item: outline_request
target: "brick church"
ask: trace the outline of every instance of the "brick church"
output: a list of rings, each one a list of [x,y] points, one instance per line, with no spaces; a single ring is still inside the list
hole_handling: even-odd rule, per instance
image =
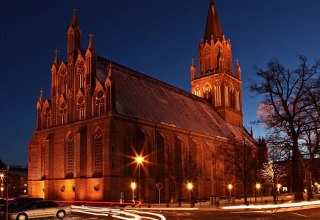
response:
[[[219,21],[214,3],[210,1],[204,37],[199,44],[198,57],[198,64],[193,60],[190,68],[191,86],[191,93],[185,91],[97,55],[91,34],[86,51],[81,48],[82,35],[75,10],[67,35],[67,61],[61,61],[56,53],[51,70],[51,99],[45,99],[42,89],[36,106],[37,112],[37,125],[28,146],[28,192],[30,197],[42,197],[48,199],[105,201],[118,200],[122,191],[128,201],[132,194],[130,182],[135,181],[139,187],[135,191],[145,200],[156,200],[158,195],[156,183],[162,183],[161,198],[170,201],[176,201],[180,198],[188,198],[188,193],[185,188],[185,183],[191,180],[194,184],[193,197],[202,198],[213,194],[226,195],[228,183],[234,183],[238,189],[235,177],[227,174],[228,167],[223,160],[217,159],[218,149],[241,143],[245,141],[255,147],[255,142],[252,137],[243,127],[242,106],[241,71],[238,61],[233,69],[232,64],[231,42],[225,38]],[[139,176],[135,158],[138,154],[144,157]]]

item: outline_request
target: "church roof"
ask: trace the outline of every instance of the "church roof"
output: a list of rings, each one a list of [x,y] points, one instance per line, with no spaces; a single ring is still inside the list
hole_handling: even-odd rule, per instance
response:
[[[207,101],[190,93],[130,69],[112,62],[112,83],[114,87],[115,98],[116,102],[115,111],[122,115],[168,126],[215,137],[226,138],[230,140],[241,140],[245,133],[244,128],[235,126],[227,123],[221,117]],[[100,82],[103,83],[109,68],[110,61],[98,57],[98,66],[97,77]]]

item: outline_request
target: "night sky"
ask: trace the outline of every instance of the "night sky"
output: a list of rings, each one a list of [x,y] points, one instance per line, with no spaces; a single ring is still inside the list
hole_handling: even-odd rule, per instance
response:
[[[39,97],[40,88],[44,89],[45,98],[50,98],[51,74],[50,70],[53,63],[55,49],[60,50],[60,61],[66,58],[66,34],[71,21],[74,8],[76,5],[79,23],[82,33],[82,49],[87,49],[89,32],[94,34],[94,44],[98,55],[104,57],[190,92],[190,77],[189,70],[192,57],[197,58],[197,49],[204,32],[209,0],[93,0],[89,1],[81,0],[72,1],[14,0],[7,1],[1,0],[0,15],[0,98],[1,102],[0,113],[0,159],[9,164],[27,165],[27,146],[36,125],[36,103]],[[297,62],[296,56],[300,54],[306,55],[311,63],[320,57],[320,0],[214,0],[225,37],[231,39],[234,64],[238,57],[241,66],[243,87],[243,111],[245,127],[251,128],[250,122],[256,119],[259,98],[252,99],[247,88],[254,76],[254,66],[264,67],[270,59],[277,58],[284,64],[293,68]],[[254,127],[255,136],[265,136],[262,127]]]

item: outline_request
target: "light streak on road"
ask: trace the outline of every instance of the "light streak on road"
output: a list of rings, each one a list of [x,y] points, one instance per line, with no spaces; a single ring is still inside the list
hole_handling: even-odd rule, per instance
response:
[[[134,210],[126,210],[114,209],[102,207],[81,206],[76,206],[72,205],[71,207],[73,212],[77,213],[81,213],[96,216],[111,216],[114,218],[122,219],[127,220],[133,220],[131,219],[138,220],[144,219],[155,220],[166,220],[166,219],[163,215],[155,213],[142,211]],[[156,216],[154,217],[149,217],[151,216]]]
[[[125,210],[127,211],[136,213],[140,214],[144,214],[156,216],[160,218],[160,220],[166,220],[166,219],[163,215],[156,213],[142,211],[134,210]],[[144,216],[143,218],[145,218]],[[151,219],[150,217],[149,219]]]
[[[270,205],[253,205],[245,206],[247,205],[233,206],[223,207],[223,209],[270,209],[285,208],[296,207],[300,207],[314,205],[320,205],[320,201],[314,201],[310,202],[306,202],[290,203],[282,204],[276,205],[278,204]]]

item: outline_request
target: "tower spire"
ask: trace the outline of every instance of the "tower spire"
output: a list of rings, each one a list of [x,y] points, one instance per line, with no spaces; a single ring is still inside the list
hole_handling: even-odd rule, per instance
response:
[[[54,64],[57,65],[59,65],[59,57],[58,56],[59,52],[57,48],[55,51],[55,53]]]
[[[82,34],[80,28],[78,24],[77,15],[77,11],[75,8],[73,11],[73,17],[67,34],[68,38],[68,45],[67,52],[68,56],[70,54],[74,55],[78,50],[79,49],[81,49],[81,36]]]
[[[213,0],[210,0],[210,2],[207,19],[205,33],[204,38],[204,42],[208,41],[209,43],[211,40],[211,38],[212,36],[215,41],[219,38],[221,41],[223,38],[223,33],[222,29],[217,13]]]
[[[93,34],[91,32],[89,35],[89,40],[88,49],[90,50],[94,50],[93,38]]]

